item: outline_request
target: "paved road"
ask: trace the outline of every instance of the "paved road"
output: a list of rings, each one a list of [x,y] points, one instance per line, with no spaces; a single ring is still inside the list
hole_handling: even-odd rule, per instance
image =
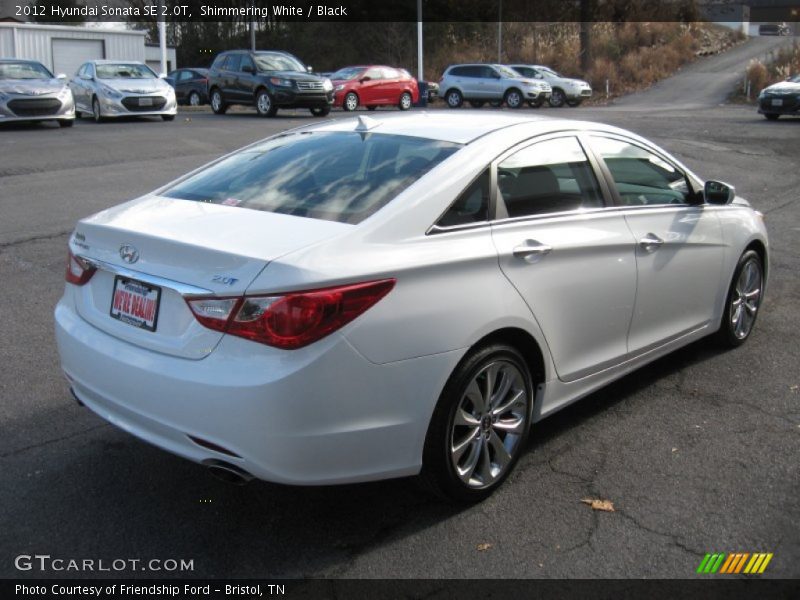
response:
[[[312,118],[302,113],[266,121],[247,113],[218,117],[205,113],[182,115],[174,122],[79,123],[71,131],[41,126],[8,128],[0,132],[0,423],[0,576],[41,575],[15,571],[13,557],[36,552],[66,558],[193,558],[195,576],[480,577],[691,577],[703,554],[710,551],[774,552],[768,576],[800,577],[800,348],[798,344],[800,190],[800,119],[768,122],[748,107],[730,106],[665,112],[610,109],[540,110],[621,125],[656,140],[704,176],[730,181],[766,215],[772,242],[772,269],[766,304],[752,339],[739,350],[720,353],[707,343],[698,343],[649,366],[539,424],[514,476],[490,500],[471,508],[455,508],[420,495],[408,480],[333,488],[300,489],[257,483],[241,489],[216,482],[200,467],[157,450],[112,427],[71,401],[59,371],[52,333],[52,309],[61,292],[67,235],[77,218],[145,192],[226,151]],[[611,499],[618,511],[596,514],[579,501],[587,496]],[[125,570],[124,575],[155,575]]]
[[[659,82],[646,91],[621,98],[615,102],[613,106],[628,111],[634,110],[673,109],[688,110],[718,105],[725,101],[734,87],[744,77],[746,67],[751,59],[757,58],[765,62],[769,55],[781,47],[790,44],[797,39],[776,36],[751,38],[726,52],[713,56],[702,58],[683,68],[678,74]]]

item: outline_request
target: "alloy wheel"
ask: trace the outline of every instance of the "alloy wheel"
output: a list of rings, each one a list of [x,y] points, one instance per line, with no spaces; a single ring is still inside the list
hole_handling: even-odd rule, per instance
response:
[[[733,333],[738,340],[744,340],[749,334],[752,329],[760,303],[762,282],[761,268],[756,258],[751,258],[746,262],[741,270],[734,289],[729,309],[729,316]]]
[[[211,102],[212,108],[214,112],[218,112],[221,107],[222,101],[220,93],[217,91],[212,92]]]
[[[259,113],[263,115],[269,114],[272,107],[272,102],[270,97],[268,93],[262,93],[258,95],[257,104],[257,108]]]
[[[519,108],[522,103],[522,98],[519,92],[512,90],[506,95],[505,102],[509,108]]]
[[[196,92],[192,92],[189,97],[189,104],[192,106],[199,106],[200,104],[200,97],[198,93]]]
[[[400,110],[409,110],[412,106],[412,96],[406,92],[401,95],[400,100]]]
[[[345,110],[349,111],[353,111],[357,109],[359,103],[358,96],[351,92],[346,95],[344,102],[344,106]]]
[[[452,467],[461,481],[470,489],[481,489],[492,485],[496,480],[504,475],[518,451],[528,423],[527,389],[524,376],[512,362],[505,360],[496,360],[484,366],[468,384],[457,406],[450,428],[449,450]]]

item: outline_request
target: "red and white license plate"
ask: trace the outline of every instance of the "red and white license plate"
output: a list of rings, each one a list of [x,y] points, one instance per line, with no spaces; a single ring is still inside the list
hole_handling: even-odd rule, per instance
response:
[[[132,326],[152,331],[156,330],[159,308],[161,288],[132,279],[120,276],[115,277],[110,313],[110,316]]]

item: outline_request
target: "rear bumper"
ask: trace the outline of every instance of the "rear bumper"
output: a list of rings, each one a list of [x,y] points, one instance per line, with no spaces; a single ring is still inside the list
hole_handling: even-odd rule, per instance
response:
[[[444,382],[462,354],[457,351],[377,366],[364,358],[338,332],[302,350],[281,351],[226,335],[212,354],[201,360],[189,360],[156,353],[116,339],[86,322],[75,311],[70,284],[55,311],[56,337],[63,368],[78,399],[107,421],[150,443],[198,463],[225,460],[261,479],[280,483],[308,485],[355,482],[411,475],[419,471],[427,425]],[[189,436],[220,446],[236,456],[198,446]]]

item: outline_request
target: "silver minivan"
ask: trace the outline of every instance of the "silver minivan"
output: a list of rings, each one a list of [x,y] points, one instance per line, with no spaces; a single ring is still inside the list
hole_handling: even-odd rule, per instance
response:
[[[450,108],[459,108],[466,99],[473,108],[479,108],[488,102],[496,106],[504,102],[509,108],[519,108],[527,102],[532,106],[539,106],[550,97],[552,89],[547,82],[524,77],[509,67],[497,64],[461,64],[448,67],[439,82],[440,95]]]

